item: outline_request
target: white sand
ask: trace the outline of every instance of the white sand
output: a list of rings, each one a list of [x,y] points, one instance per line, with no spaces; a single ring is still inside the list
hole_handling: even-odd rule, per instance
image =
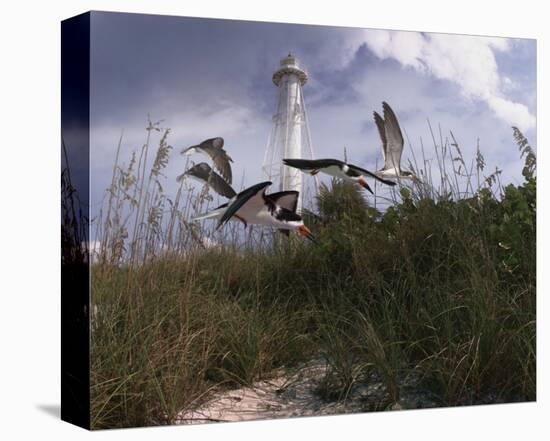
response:
[[[319,382],[325,375],[327,367],[323,362],[315,361],[302,367],[295,373],[291,375],[282,373],[271,380],[257,382],[252,386],[219,393],[201,407],[180,414],[176,423],[181,424],[192,424],[219,421],[227,422],[260,419],[286,418],[291,417],[363,412],[370,410],[369,401],[382,399],[385,394],[383,385],[379,382],[355,387],[345,400],[330,402],[322,400],[315,392]],[[394,409],[401,408],[397,404]]]

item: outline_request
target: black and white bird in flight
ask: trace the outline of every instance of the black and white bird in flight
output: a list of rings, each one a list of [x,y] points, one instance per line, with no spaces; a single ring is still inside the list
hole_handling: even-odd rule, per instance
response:
[[[216,137],[204,141],[197,145],[191,146],[186,148],[181,151],[181,155],[191,155],[195,153],[201,153],[205,154],[211,158],[215,167],[226,181],[227,183],[232,184],[232,174],[230,162],[234,162],[232,159],[223,148],[224,144],[224,139],[221,137]]]
[[[218,219],[218,229],[232,219],[237,219],[246,225],[260,225],[273,227],[287,234],[291,231],[295,231],[299,234],[315,242],[313,235],[304,223],[302,218],[296,211],[298,196],[298,191],[285,191],[266,195],[266,189],[272,184],[269,180],[250,187],[237,194],[231,200],[208,213],[197,217],[193,220],[210,219]]]
[[[194,179],[209,185],[217,193],[229,199],[237,194],[230,184],[228,184],[224,178],[218,174],[205,162],[198,163],[186,171],[181,175],[176,178],[179,183],[186,175]]]
[[[373,112],[374,118],[382,144],[382,150],[384,158],[384,167],[380,170],[376,171],[376,175],[381,178],[409,178],[416,182],[418,179],[412,172],[401,169],[401,159],[404,146],[404,141],[400,127],[396,116],[394,112],[387,102],[383,102],[383,118],[375,111]]]
[[[204,163],[200,163],[195,165],[177,178],[178,181],[188,176],[209,185],[215,191],[221,195],[231,199],[236,198],[237,194],[233,188],[223,178],[210,168],[208,164]],[[292,218],[296,218],[296,213],[299,191],[282,191],[269,194],[263,193],[263,196],[268,200],[271,207],[275,205],[283,210],[281,212],[283,217]],[[215,209],[205,214],[197,216],[194,220],[211,219],[216,219],[220,220],[228,208],[232,201],[230,201],[221,205]],[[236,213],[230,220],[239,220],[245,224],[245,226],[249,224],[245,217],[241,217]],[[288,235],[290,229],[284,228],[278,228],[283,233]]]
[[[236,191],[219,175],[206,163],[200,163],[195,165],[181,175],[177,177],[177,181],[181,181],[186,175],[198,181],[208,185],[219,194],[230,199],[237,195]],[[272,193],[266,196],[281,207],[296,213],[299,191],[279,191],[281,192]],[[227,207],[227,202],[206,215],[200,216],[200,218],[207,218],[216,217],[216,210]]]
[[[315,160],[297,159],[286,158],[282,160],[285,165],[299,169],[312,175],[322,172],[328,175],[348,181],[355,182],[372,193],[373,192],[366,179],[367,175],[387,185],[395,185],[395,182],[387,180],[369,171],[352,164],[347,163],[336,159],[319,159]]]

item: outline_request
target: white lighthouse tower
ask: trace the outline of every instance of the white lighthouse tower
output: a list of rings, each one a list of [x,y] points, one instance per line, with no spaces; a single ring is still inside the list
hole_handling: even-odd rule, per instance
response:
[[[285,166],[282,162],[282,158],[294,158],[313,159],[313,151],[302,88],[308,78],[307,73],[300,67],[297,59],[290,54],[281,60],[279,69],[275,71],[272,78],[273,82],[278,88],[278,98],[276,111],[273,117],[273,125],[268,141],[262,169],[265,177],[273,182],[274,188],[281,190],[295,190],[301,192],[298,201],[298,211],[305,205],[309,209],[317,192],[318,182],[316,177],[303,177],[302,172],[297,169]]]

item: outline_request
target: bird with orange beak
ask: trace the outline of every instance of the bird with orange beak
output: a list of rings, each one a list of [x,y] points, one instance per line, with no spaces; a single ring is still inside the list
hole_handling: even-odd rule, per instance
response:
[[[366,179],[367,176],[391,186],[396,185],[393,181],[387,180],[369,171],[354,165],[335,159],[324,159],[310,160],[290,158],[285,158],[282,162],[288,166],[299,169],[312,175],[322,172],[330,176],[340,178],[346,181],[354,182],[360,185],[371,193],[373,192]]]
[[[315,239],[308,227],[304,223],[302,217],[296,213],[296,203],[299,192],[291,191],[266,194],[266,189],[272,184],[269,180],[247,188],[232,198],[225,204],[206,214],[195,218],[195,220],[212,218],[219,219],[217,228],[221,228],[224,224],[233,219],[239,220],[246,226],[250,224],[269,226],[277,229],[286,234],[293,231],[315,243]]]

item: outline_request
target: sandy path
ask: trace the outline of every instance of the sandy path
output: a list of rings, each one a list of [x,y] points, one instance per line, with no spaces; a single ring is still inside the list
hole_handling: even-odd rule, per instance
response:
[[[362,412],[373,410],[373,403],[379,403],[383,401],[385,396],[385,388],[381,382],[373,382],[367,385],[359,385],[353,388],[346,400],[329,402],[322,399],[315,392],[321,379],[325,376],[327,366],[318,360],[303,366],[291,375],[280,375],[268,381],[260,381],[251,386],[220,393],[212,399],[197,409],[181,413],[175,423],[182,424],[191,424],[215,421],[221,422],[253,420],[254,419],[266,419]],[[402,407],[398,404],[392,407],[397,409]]]

